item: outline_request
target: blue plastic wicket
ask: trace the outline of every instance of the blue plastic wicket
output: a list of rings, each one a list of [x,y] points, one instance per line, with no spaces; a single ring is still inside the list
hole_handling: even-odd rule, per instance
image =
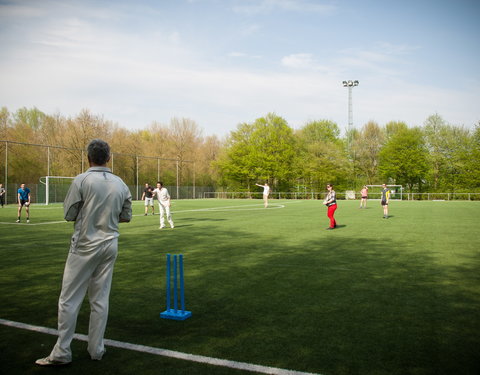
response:
[[[183,265],[183,255],[178,255],[178,263],[177,260],[177,255],[173,255],[173,303],[173,310],[171,307],[171,255],[167,253],[166,264],[166,310],[159,314],[161,318],[177,320],[184,320],[191,317],[192,313],[185,310],[184,278]],[[180,286],[180,301],[181,309],[178,309],[178,275],[180,278],[179,282]]]

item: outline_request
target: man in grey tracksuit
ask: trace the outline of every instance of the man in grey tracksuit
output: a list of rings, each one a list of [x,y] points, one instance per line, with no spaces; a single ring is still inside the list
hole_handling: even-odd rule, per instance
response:
[[[64,272],[61,292],[58,305],[58,340],[49,356],[36,361],[37,365],[46,366],[66,365],[72,361],[72,354],[70,346],[75,331],[76,321],[83,299],[88,291],[91,312],[90,316],[88,338],[88,351],[92,359],[100,360],[105,352],[103,339],[108,317],[109,296],[114,265],[117,256],[118,242],[118,222],[129,222],[132,216],[131,201],[131,193],[123,181],[106,167],[110,157],[110,148],[106,142],[97,139],[90,142],[87,150],[90,167],[86,172],[79,175],[74,179],[65,199],[64,206],[64,216],[67,221],[74,221],[74,230]]]

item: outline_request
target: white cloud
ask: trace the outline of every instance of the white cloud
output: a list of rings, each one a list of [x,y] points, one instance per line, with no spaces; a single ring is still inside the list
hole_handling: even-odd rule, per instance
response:
[[[239,57],[247,57],[247,54],[246,54],[242,52],[231,52],[227,55],[230,57],[238,58]]]
[[[36,107],[47,113],[59,112],[71,116],[86,108],[128,128],[146,128],[152,121],[167,122],[174,116],[192,118],[210,134],[225,134],[241,122],[250,122],[272,111],[283,117],[293,126],[298,127],[312,119],[327,118],[337,122],[342,129],[348,121],[347,92],[340,83],[345,79],[358,79],[361,85],[353,91],[354,125],[360,127],[372,118],[382,124],[391,120],[406,120],[410,125],[420,124],[428,115],[437,112],[451,123],[478,121],[476,85],[466,92],[428,87],[407,83],[416,81],[406,78],[406,72],[415,62],[415,54],[419,47],[400,43],[379,42],[366,47],[346,48],[325,58],[306,47],[301,53],[283,52],[283,57],[278,61],[280,50],[256,49],[258,40],[245,42],[242,37],[246,32],[257,33],[262,29],[257,25],[240,26],[231,32],[238,44],[228,42],[218,48],[208,49],[178,23],[141,29],[138,24],[129,28],[131,19],[123,8],[116,7],[111,13],[93,6],[73,8],[72,3],[55,3],[55,14],[44,18],[39,16],[43,8],[10,9],[10,13],[23,14],[19,19],[3,18],[4,35],[0,34],[1,47],[0,52],[0,103],[13,111],[23,106]],[[302,11],[317,3],[313,1],[245,1],[236,5],[256,6],[263,10]],[[147,9],[141,4],[142,12],[136,7],[126,9],[137,13],[133,19],[138,22],[143,19],[140,14]],[[25,25],[19,35],[19,25]],[[34,23],[30,17],[37,17]]]
[[[0,4],[0,19],[25,18],[35,18],[44,16],[47,12],[39,8],[34,7],[30,7],[26,5],[22,4],[14,4],[16,5],[8,4]]]
[[[314,12],[320,14],[331,14],[336,9],[334,5],[319,4],[318,2],[305,0],[242,0],[232,7],[235,12],[249,14],[251,15],[256,14],[269,13],[275,10],[299,12]]]
[[[251,25],[247,25],[240,29],[240,34],[244,37],[248,37],[253,35],[257,33],[261,30],[261,26],[259,25],[253,24]]]
[[[281,60],[282,65],[287,67],[294,68],[310,68],[314,66],[314,61],[312,57],[312,54],[306,53],[301,53],[299,54],[293,54],[283,57]]]

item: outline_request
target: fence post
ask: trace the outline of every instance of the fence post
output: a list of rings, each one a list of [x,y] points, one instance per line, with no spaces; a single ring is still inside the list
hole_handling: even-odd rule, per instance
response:
[[[177,195],[176,199],[179,199],[179,162],[177,158],[176,163],[176,191]]]
[[[138,155],[136,155],[136,200],[138,200],[139,192],[139,174]]]
[[[6,188],[5,197],[5,203],[8,204],[8,164],[8,140],[5,144],[5,190]]]

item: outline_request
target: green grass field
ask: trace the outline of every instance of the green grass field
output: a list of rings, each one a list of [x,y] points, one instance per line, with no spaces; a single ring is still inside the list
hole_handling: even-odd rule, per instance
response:
[[[325,208],[320,201],[273,201],[267,210],[260,200],[186,200],[173,203],[175,229],[159,230],[158,216],[143,216],[142,202],[135,202],[133,222],[121,225],[120,250],[114,273],[106,338],[131,343],[247,363],[328,375],[355,374],[480,374],[480,202],[391,202],[389,220],[382,219],[383,211],[378,201],[370,201],[368,209],[358,209],[359,201],[340,201],[336,216],[339,228],[329,232]],[[62,222],[62,206],[37,206],[33,205],[30,224],[15,224],[16,207],[0,208],[0,260],[1,319],[56,329],[57,304],[72,225]],[[73,340],[74,362],[68,368],[47,369],[34,366],[35,359],[48,355],[56,340],[53,335],[0,325],[0,373],[5,374],[86,374],[246,374],[242,371],[110,347],[103,361],[98,362],[89,360],[85,342]],[[165,309],[165,253],[184,254],[187,309],[192,311],[193,317],[183,322],[160,319],[158,314]],[[77,333],[87,333],[89,309],[86,300],[78,318]]]

